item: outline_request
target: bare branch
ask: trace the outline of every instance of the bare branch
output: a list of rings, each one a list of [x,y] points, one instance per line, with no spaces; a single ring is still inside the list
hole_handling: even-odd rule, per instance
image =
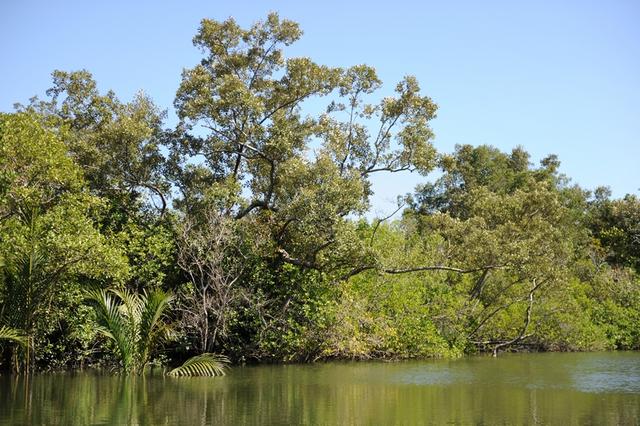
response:
[[[376,223],[372,232],[372,234],[370,240],[370,246],[372,245],[377,231],[381,223],[391,218],[392,217],[406,205],[406,204],[407,203],[403,202],[397,207],[397,209],[387,216],[381,219],[376,219]]]
[[[534,302],[534,293],[546,280],[536,283],[535,278],[533,281],[533,286],[529,292],[528,298],[529,302],[525,315],[524,324],[518,336],[509,341],[497,344],[493,350],[493,357],[497,356],[498,351],[500,348],[508,346],[520,341],[531,336],[525,334],[530,324],[531,320],[531,315]]]
[[[353,269],[341,277],[338,281],[342,281],[366,271],[371,270],[376,270],[380,272],[393,275],[426,271],[443,271],[454,272],[460,274],[466,274],[478,272],[490,269],[499,269],[506,268],[508,265],[488,265],[475,268],[465,269],[441,265],[423,266],[399,269],[380,268],[379,266],[373,265],[367,265],[359,267]]]

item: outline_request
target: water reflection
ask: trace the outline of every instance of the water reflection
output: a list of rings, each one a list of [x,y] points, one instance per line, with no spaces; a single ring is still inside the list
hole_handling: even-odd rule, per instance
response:
[[[239,367],[223,378],[116,377],[87,374],[44,375],[28,378],[0,377],[0,424],[187,424],[191,425],[220,424],[447,424],[635,424],[640,417],[640,353],[600,354],[540,354],[505,356],[497,359],[481,357],[452,361],[405,362],[395,363],[334,363],[310,365]]]

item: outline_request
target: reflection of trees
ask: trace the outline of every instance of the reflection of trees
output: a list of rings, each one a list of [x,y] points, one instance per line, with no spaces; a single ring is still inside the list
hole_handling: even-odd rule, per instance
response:
[[[570,388],[570,377],[559,376],[564,364],[550,359],[550,363],[524,362],[518,357],[495,360],[489,357],[449,362],[419,363],[337,363],[306,366],[270,366],[237,368],[225,378],[171,378],[151,375],[140,377],[77,375],[55,375],[24,377],[0,377],[0,423],[17,424],[186,424],[193,425],[216,424],[444,424],[450,422],[464,424],[525,424],[537,421],[543,424],[633,424],[640,415],[640,396],[629,394],[604,394],[579,392]],[[567,385],[554,387],[553,383]]]

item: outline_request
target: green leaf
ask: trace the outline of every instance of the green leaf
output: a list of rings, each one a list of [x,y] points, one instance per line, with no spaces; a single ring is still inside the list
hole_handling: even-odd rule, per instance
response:
[[[0,340],[9,340],[17,343],[23,346],[27,346],[27,338],[21,331],[5,326],[0,326]]]
[[[207,377],[221,376],[225,375],[225,370],[229,362],[228,358],[224,356],[210,353],[205,353],[194,357],[187,360],[183,365],[172,370],[167,374],[170,376],[209,376]]]

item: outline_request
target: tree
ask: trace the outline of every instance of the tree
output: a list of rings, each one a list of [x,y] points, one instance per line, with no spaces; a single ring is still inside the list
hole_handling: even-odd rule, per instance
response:
[[[421,235],[437,234],[441,239],[438,250],[441,263],[451,266],[448,270],[469,275],[461,283],[468,298],[463,314],[469,319],[468,340],[482,347],[493,347],[494,354],[500,349],[518,343],[532,336],[535,314],[535,300],[550,289],[565,282],[570,272],[570,266],[587,237],[579,226],[579,212],[584,210],[585,193],[578,188],[565,186],[566,179],[557,174],[558,161],[554,156],[546,158],[539,169],[529,169],[528,154],[520,149],[514,150],[510,156],[491,147],[458,147],[454,156],[444,156],[441,161],[444,174],[436,183],[419,188],[412,214],[406,217]]]
[[[205,209],[199,216],[187,215],[179,226],[177,263],[189,278],[190,285],[182,291],[180,301],[181,321],[186,333],[197,335],[195,348],[201,352],[210,352],[228,336],[231,321],[235,313],[235,309],[249,298],[248,292],[241,285],[240,281],[245,268],[242,250],[242,242],[234,227],[234,220],[213,209]]]
[[[433,137],[427,123],[435,116],[436,106],[428,97],[421,95],[416,78],[408,77],[396,86],[396,97],[385,97],[378,105],[366,104],[364,98],[382,86],[373,68],[363,65],[342,69],[318,65],[308,58],[284,58],[283,48],[297,41],[302,33],[297,24],[272,13],[263,21],[243,30],[232,18],[222,22],[204,19],[193,43],[205,53],[200,65],[184,71],[175,102],[181,122],[173,140],[172,162],[183,197],[181,204],[186,211],[197,209],[209,190],[226,191],[224,213],[268,239],[261,246],[264,258],[304,268],[328,271],[342,269],[353,263],[353,257],[362,257],[367,251],[353,245],[355,238],[347,217],[363,213],[366,209],[370,192],[369,176],[375,172],[413,170],[425,173],[432,169],[435,152],[430,142]],[[327,112],[318,116],[305,115],[305,101],[336,95],[328,102]],[[368,122],[379,121],[375,133],[370,134]],[[194,165],[193,158],[203,159]]]
[[[139,204],[147,202],[158,203],[161,214],[166,210],[169,184],[163,171],[164,159],[160,151],[162,136],[162,122],[164,115],[143,92],[138,93],[131,103],[122,103],[111,90],[102,96],[91,74],[85,70],[70,72],[55,70],[53,74],[53,86],[47,91],[48,99],[42,102],[35,97],[27,107],[19,106],[21,110],[34,111],[48,118],[51,125],[68,130],[64,140],[67,149],[73,159],[81,168],[92,194],[110,199],[114,207],[128,211],[139,208]]]
[[[67,155],[66,149],[59,136],[47,129],[48,123],[35,113],[0,114],[0,198],[0,224],[14,218],[23,219],[35,210],[45,210],[61,202],[68,193],[79,193],[83,187],[82,172]]]
[[[467,207],[464,203],[467,192],[477,188],[485,188],[493,193],[502,194],[511,194],[516,190],[524,187],[532,181],[549,181],[553,185],[565,178],[557,174],[559,162],[555,154],[543,159],[541,168],[534,170],[530,170],[529,155],[522,147],[515,148],[508,154],[488,145],[473,146],[469,145],[457,145],[453,154],[440,155],[439,165],[445,174],[434,182],[420,185],[416,191],[413,207],[419,209],[423,213],[445,212],[460,218],[468,217]]]
[[[121,280],[127,272],[120,255],[96,229],[94,221],[95,214],[102,206],[100,200],[86,193],[81,171],[69,157],[63,142],[64,132],[57,133],[49,128],[47,120],[33,113],[18,113],[0,115],[0,173],[2,184],[0,194],[0,323],[23,330],[27,337],[28,343],[22,366],[25,370],[33,363],[36,339],[46,339],[46,334],[58,321],[68,321],[56,315],[54,301],[64,293],[73,294],[77,278]]]
[[[165,159],[161,151],[164,138],[162,127],[164,115],[144,93],[140,92],[129,102],[123,102],[111,91],[101,93],[92,75],[86,70],[69,72],[56,70],[52,73],[53,83],[44,102],[34,97],[29,105],[20,109],[34,112],[46,118],[50,126],[64,132],[63,140],[69,158],[81,169],[85,185],[91,194],[103,200],[104,208],[97,217],[101,233],[114,240],[129,259],[130,267],[129,288],[140,290],[147,285],[159,287],[166,276],[171,277],[176,272],[173,266],[174,250],[174,238],[169,210],[171,183],[167,177]]]
[[[284,343],[269,342],[264,350],[264,335],[277,339],[295,334],[294,329],[309,329],[317,315],[314,310],[327,295],[323,285],[338,281],[358,264],[375,262],[367,245],[360,242],[352,218],[367,211],[371,190],[370,177],[373,173],[411,171],[427,173],[434,167],[435,154],[429,122],[435,116],[436,105],[422,93],[415,77],[406,77],[396,86],[394,96],[385,97],[376,104],[370,103],[382,85],[373,68],[365,65],[337,68],[320,65],[307,58],[285,58],[284,49],[302,37],[298,24],[273,14],[244,30],[232,18],[222,22],[204,19],[193,41],[204,55],[200,64],[184,71],[174,104],[180,119],[179,125],[167,138],[170,148],[169,169],[181,196],[174,204],[186,218],[216,217],[247,243],[243,255],[250,260],[236,281],[235,267],[218,276],[235,288],[229,295],[234,303],[218,303],[227,307],[235,305],[233,317],[246,328],[235,334],[237,345],[253,348],[248,352],[265,354],[286,347]],[[202,241],[201,247],[219,247],[218,236],[209,232],[206,241],[198,230],[192,236]],[[210,320],[231,317],[209,305],[206,309]],[[307,107],[313,102],[326,106],[321,114]],[[224,254],[234,251],[232,244],[220,249]],[[243,299],[245,306],[240,310],[236,301]],[[225,319],[217,329],[226,330]],[[193,261],[191,266],[182,268],[193,272]]]
[[[633,267],[636,271],[640,271],[640,200],[637,196],[628,194],[622,199],[614,200],[610,199],[610,191],[605,188],[598,188],[590,205],[590,211],[589,226],[600,245],[606,252],[607,260],[616,265]]]

